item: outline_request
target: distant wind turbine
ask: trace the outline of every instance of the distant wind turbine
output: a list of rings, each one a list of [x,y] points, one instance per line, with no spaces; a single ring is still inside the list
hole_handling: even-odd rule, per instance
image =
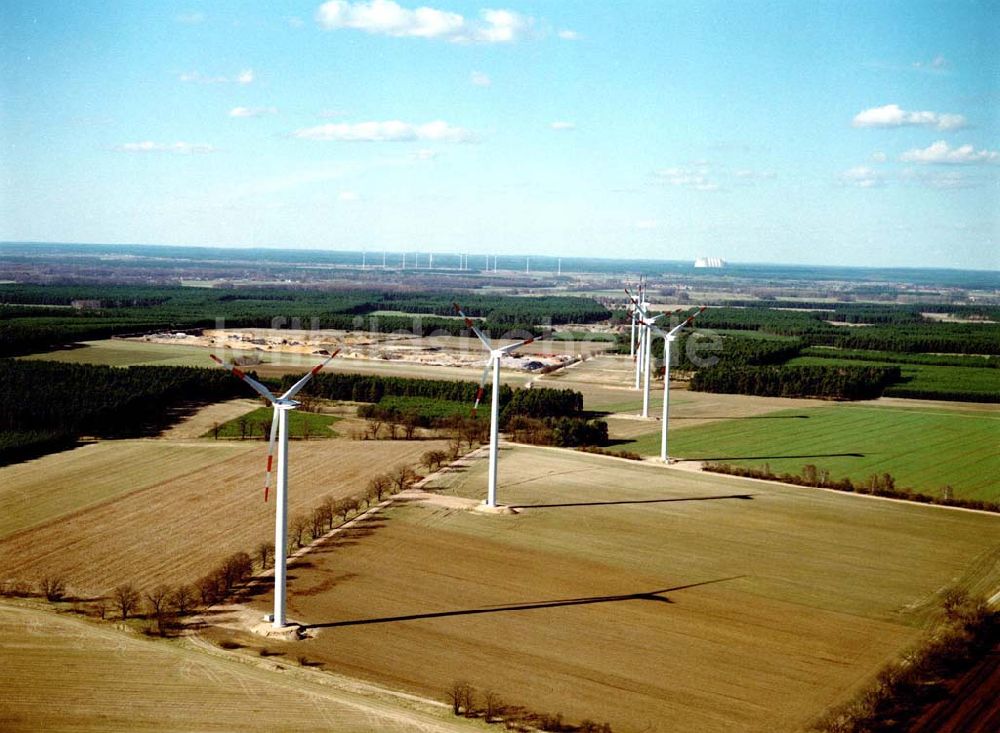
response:
[[[661,460],[665,463],[669,463],[668,448],[669,393],[669,386],[671,359],[671,345],[675,341],[677,334],[692,323],[696,317],[706,310],[706,306],[701,306],[697,312],[688,317],[678,325],[666,332],[652,323],[649,328],[664,339],[664,358],[665,362],[664,381],[664,392],[661,425]],[[640,310],[642,318],[648,318],[648,313]]]
[[[486,381],[492,367],[491,414],[488,488],[486,506],[496,507],[499,414],[500,370],[501,357],[509,354],[522,346],[529,344],[536,340],[535,336],[501,348],[493,348],[491,341],[476,327],[474,323],[462,310],[458,303],[454,303],[454,309],[465,321],[466,326],[472,330],[489,354],[476,395],[472,414],[475,415],[484,393]]]
[[[266,386],[250,377],[235,365],[225,363],[214,354],[210,355],[214,361],[245,382],[259,394],[269,401],[273,408],[273,415],[270,433],[264,493],[264,500],[267,501],[271,478],[274,450],[277,442],[277,488],[275,534],[275,581],[273,627],[278,630],[286,626],[286,616],[287,511],[288,507],[287,482],[288,466],[288,412],[297,408],[301,404],[293,398],[310,380],[317,373],[340,352],[338,348],[324,361],[314,367],[279,397],[275,397]]]

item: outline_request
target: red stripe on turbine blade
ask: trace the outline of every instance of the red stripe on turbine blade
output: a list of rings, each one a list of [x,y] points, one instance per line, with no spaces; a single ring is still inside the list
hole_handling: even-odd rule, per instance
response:
[[[325,362],[315,365],[310,371],[311,374],[315,375],[323,366]]]
[[[223,364],[222,360],[214,354],[210,354],[209,357],[217,363],[221,365]]]
[[[270,473],[272,469],[273,456],[269,455],[268,454],[267,463],[267,472]]]
[[[267,486],[265,486],[264,491],[264,501],[267,502],[268,498],[268,493],[269,491]]]
[[[234,366],[231,370],[234,375],[242,380],[246,376],[244,372],[238,368]]]
[[[475,400],[476,405],[478,405],[484,393],[484,388],[480,387],[477,390]]]

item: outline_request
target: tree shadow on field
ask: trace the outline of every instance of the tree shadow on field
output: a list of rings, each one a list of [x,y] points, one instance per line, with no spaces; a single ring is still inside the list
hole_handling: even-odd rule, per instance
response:
[[[632,601],[648,601],[667,604],[674,603],[663,594],[743,578],[747,575],[738,575],[649,591],[626,594],[537,601],[506,605],[497,605],[466,609],[413,614],[387,617],[328,622],[303,625],[305,629],[333,628],[461,616],[513,612],[520,612],[555,608]]]
[[[769,460],[792,459],[806,459],[840,457],[845,457],[864,458],[867,454],[855,452],[847,453],[805,454],[763,455],[727,456],[720,457],[698,456],[686,456],[681,460],[700,461],[719,461],[742,460]]]
[[[511,508],[520,510],[531,509],[578,507],[652,504],[676,502],[707,501],[732,499],[743,500],[753,500],[753,494],[732,494],[725,495],[698,497],[681,497],[652,499],[581,502],[542,504],[533,504],[511,505]]]

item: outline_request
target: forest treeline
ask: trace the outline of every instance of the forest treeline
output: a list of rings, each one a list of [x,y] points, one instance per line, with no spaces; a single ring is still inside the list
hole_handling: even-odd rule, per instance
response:
[[[467,382],[343,373],[321,373],[316,375],[308,387],[308,393],[320,398],[371,403],[378,403],[385,397],[418,397],[467,404],[470,410],[474,403],[477,386],[474,382]],[[507,416],[522,414],[540,418],[577,416],[583,411],[583,395],[575,390],[546,388],[514,389],[507,385],[501,385],[499,396],[502,425]],[[479,409],[488,414],[491,395],[487,386]],[[296,376],[285,376],[280,387],[285,390],[296,380]]]
[[[885,388],[900,378],[900,367],[890,366],[717,366],[696,371],[691,379],[690,388],[695,391],[788,397],[820,397],[830,399],[873,399],[880,396]]]
[[[0,396],[0,465],[71,446],[81,436],[112,437],[133,437],[157,431],[171,419],[171,409],[183,403],[206,403],[245,395],[245,387],[221,369],[178,367],[135,367],[125,368],[94,365],[0,359],[0,381],[4,386]]]
[[[454,302],[459,299],[468,316],[482,319],[480,327],[494,336],[539,334],[549,325],[596,322],[607,318],[611,312],[591,298],[572,296],[523,297],[464,293],[364,290],[327,290],[315,288],[211,288],[69,285],[14,285],[0,285],[0,307],[4,317],[0,324],[0,356],[19,355],[70,342],[160,330],[211,328],[222,322],[227,327],[318,328],[344,330],[404,331],[408,333],[468,335],[468,329],[462,320],[454,318]],[[400,311],[409,315],[373,315],[380,311]]]

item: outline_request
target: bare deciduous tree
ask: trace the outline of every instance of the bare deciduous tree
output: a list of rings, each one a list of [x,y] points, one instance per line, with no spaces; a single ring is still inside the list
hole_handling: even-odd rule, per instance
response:
[[[169,600],[170,606],[180,615],[184,615],[190,612],[194,607],[196,599],[194,589],[189,585],[180,585],[174,591]]]
[[[259,543],[257,547],[256,552],[261,569],[266,569],[273,558],[274,554],[274,543],[269,541]]]
[[[408,466],[400,466],[392,473],[392,480],[396,491],[403,491],[415,482],[418,478],[417,474]]]
[[[127,620],[128,616],[137,608],[140,600],[140,594],[133,584],[129,583],[118,585],[112,592],[112,598],[121,615],[122,620]]]
[[[492,690],[487,690],[482,694],[484,709],[484,720],[489,723],[501,714],[503,709],[503,704],[498,693]]]
[[[408,440],[412,439],[418,426],[419,421],[419,417],[414,411],[408,411],[402,415],[402,427],[404,431],[405,438]]]
[[[172,597],[172,591],[168,586],[160,584],[145,594],[146,603],[151,613],[156,620],[157,631],[160,636],[164,636],[166,632],[166,620],[169,599]]]
[[[39,588],[41,592],[49,602],[55,602],[61,600],[65,593],[66,586],[65,579],[58,575],[48,575],[42,577],[39,581]]]
[[[323,506],[318,506],[313,509],[310,516],[310,527],[313,538],[323,536],[326,519]]]
[[[447,697],[452,707],[453,714],[457,716],[464,711],[468,712],[468,702],[474,693],[470,684],[464,681],[455,681],[447,693]]]
[[[301,548],[304,543],[304,536],[311,523],[310,519],[307,515],[301,514],[297,514],[292,520],[290,524],[290,535],[296,547]]]

